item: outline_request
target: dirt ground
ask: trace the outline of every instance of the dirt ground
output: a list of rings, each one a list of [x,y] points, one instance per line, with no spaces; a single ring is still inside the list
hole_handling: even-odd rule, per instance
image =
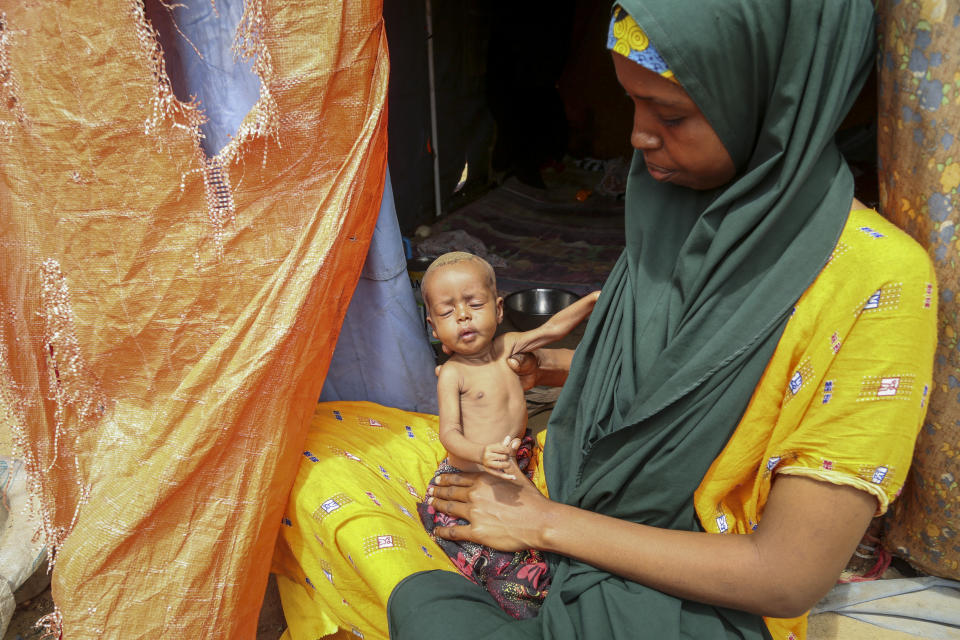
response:
[[[19,604],[8,629],[2,640],[39,640],[43,635],[42,631],[36,629],[34,625],[43,616],[53,611],[53,602],[49,585],[41,593]],[[286,627],[278,593],[275,579],[271,574],[261,612],[256,636],[256,640],[279,640]]]

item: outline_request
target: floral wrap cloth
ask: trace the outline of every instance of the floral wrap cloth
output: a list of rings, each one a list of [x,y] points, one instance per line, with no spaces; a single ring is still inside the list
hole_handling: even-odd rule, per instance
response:
[[[437,537],[432,533],[436,527],[470,524],[465,520],[438,512],[424,501],[418,504],[418,512],[425,528],[465,577],[487,589],[503,610],[515,618],[522,619],[535,617],[548,591],[550,580],[547,565],[540,551],[531,549],[518,552],[505,552],[467,541],[452,541]],[[533,453],[534,440],[528,429],[517,453],[518,467],[532,478],[531,458]],[[430,485],[435,486],[439,474],[462,472],[445,459],[440,464]]]
[[[901,499],[891,511],[884,545],[924,572],[960,580],[960,547],[955,538],[960,531],[960,449],[957,432],[960,421],[960,354],[957,339],[957,314],[960,309],[956,296],[960,272],[957,225],[960,220],[960,90],[960,0],[924,0],[916,3],[884,0],[879,3],[880,32],[878,145],[881,211],[925,247],[933,259],[940,290],[938,318],[939,339],[934,367],[934,381],[928,416],[918,439],[913,466]]]

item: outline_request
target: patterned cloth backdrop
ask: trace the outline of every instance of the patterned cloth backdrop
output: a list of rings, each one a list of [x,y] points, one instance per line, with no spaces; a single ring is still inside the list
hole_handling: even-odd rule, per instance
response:
[[[960,353],[957,340],[960,285],[960,239],[957,226],[960,221],[960,15],[960,0],[882,0],[879,4],[880,25],[878,143],[881,207],[884,214],[909,232],[928,249],[935,262],[940,290],[939,313],[939,342],[934,371],[935,388],[926,422],[918,441],[912,471],[901,500],[895,504],[887,523],[886,545],[922,571],[946,577],[960,578],[960,432]]]

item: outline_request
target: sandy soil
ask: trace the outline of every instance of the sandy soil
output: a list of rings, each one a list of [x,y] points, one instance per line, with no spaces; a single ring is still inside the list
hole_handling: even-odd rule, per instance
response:
[[[39,640],[42,636],[42,632],[33,627],[41,617],[53,611],[53,602],[49,586],[38,595],[21,603],[16,610],[10,626],[2,640]],[[261,612],[256,636],[256,640],[278,640],[286,628],[275,580],[271,575]]]

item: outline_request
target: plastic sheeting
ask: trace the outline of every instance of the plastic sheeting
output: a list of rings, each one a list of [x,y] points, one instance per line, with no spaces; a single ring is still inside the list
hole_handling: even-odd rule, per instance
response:
[[[435,362],[409,283],[391,182],[388,173],[376,226],[363,270],[345,319],[320,400],[370,401],[406,410],[437,413]],[[241,0],[220,0],[215,4],[173,5],[169,11],[158,5],[152,15],[160,33],[174,90],[183,98],[196,97],[208,121],[201,126],[203,149],[209,156],[224,148],[257,98],[261,84],[250,63],[234,58],[231,49],[235,31],[241,19],[243,8]]]
[[[342,327],[329,372],[320,400],[371,401],[385,406],[423,413],[437,413],[436,379],[434,354],[414,300],[395,211],[391,180],[388,174],[378,220],[366,262]]]
[[[261,80],[256,101],[224,148],[211,157],[199,143],[203,112],[174,95],[163,54],[140,0],[98,0],[82,3],[1,1],[0,6],[0,274],[0,419],[14,430],[40,503],[43,533],[55,563],[52,588],[65,638],[252,638],[286,497],[299,462],[305,430],[332,356],[335,339],[363,264],[380,205],[386,162],[386,90],[388,66],[379,1],[245,3],[236,45]]]
[[[814,608],[811,613],[834,612],[888,629],[913,634],[924,638],[936,640],[960,640],[960,582],[933,577],[881,580],[836,585]]]

